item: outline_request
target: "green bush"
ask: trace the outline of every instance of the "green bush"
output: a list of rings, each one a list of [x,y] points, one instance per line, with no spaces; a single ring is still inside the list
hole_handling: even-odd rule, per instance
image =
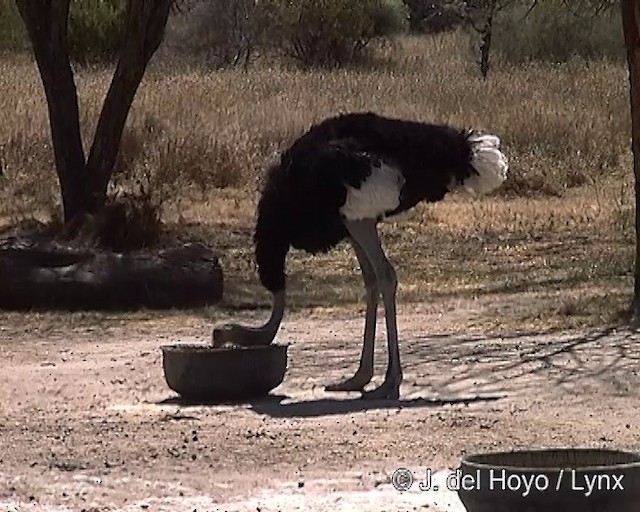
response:
[[[71,4],[69,20],[68,44],[70,56],[74,61],[82,63],[108,61],[116,59],[119,52],[123,34],[126,10],[126,0],[72,0]]]
[[[410,19],[409,8],[404,1],[398,0],[376,0],[378,1],[365,2],[366,12],[371,18],[373,22],[373,35],[377,37],[384,37],[400,33],[408,28]]]
[[[445,0],[404,0],[410,10],[410,26],[412,31],[418,33],[427,33],[432,34],[455,30],[463,23],[465,14],[464,7],[457,2]]]
[[[119,51],[124,27],[126,0],[71,0],[68,28],[68,46],[71,59],[76,62],[85,63],[115,60]],[[10,0],[0,0],[0,51],[18,51],[30,48],[25,29],[14,1]]]
[[[621,59],[625,57],[623,36],[619,8],[614,6],[606,12],[597,16],[586,10],[579,13],[571,11],[562,0],[546,0],[540,3],[525,17],[527,10],[525,5],[502,11],[496,19],[494,33],[495,50],[508,62],[517,64],[532,61],[566,62],[573,57]]]
[[[408,8],[402,0],[301,0],[297,2],[290,2],[286,0],[267,0],[263,5],[264,11],[270,18],[270,31],[279,50],[305,67],[320,66],[334,67],[349,64],[362,59],[373,42],[403,31],[407,28],[409,15]]]
[[[0,0],[0,51],[5,52],[12,52],[26,48],[26,43],[25,30],[14,0]]]

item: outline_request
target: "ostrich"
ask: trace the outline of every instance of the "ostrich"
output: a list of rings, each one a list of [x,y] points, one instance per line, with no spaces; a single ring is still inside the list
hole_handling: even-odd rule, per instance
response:
[[[382,248],[377,229],[378,222],[391,219],[423,202],[441,201],[447,193],[460,188],[472,194],[485,194],[498,188],[506,179],[508,167],[507,159],[501,151],[499,137],[451,127],[383,117],[373,113],[352,113],[330,118],[312,127],[283,153],[279,163],[270,168],[258,207],[258,214],[254,237],[256,259],[260,281],[272,294],[272,308],[270,318],[263,326],[255,327],[227,324],[213,329],[213,346],[229,343],[243,346],[271,344],[278,331],[285,311],[285,260],[290,247],[314,254],[328,251],[345,239],[351,243],[360,266],[366,291],[366,314],[362,350],[358,369],[353,377],[325,387],[327,391],[358,391],[367,399],[398,399],[402,375],[396,318],[396,273]],[[373,376],[376,317],[380,295],[384,306],[388,351],[388,364],[384,383],[372,391],[363,391]]]

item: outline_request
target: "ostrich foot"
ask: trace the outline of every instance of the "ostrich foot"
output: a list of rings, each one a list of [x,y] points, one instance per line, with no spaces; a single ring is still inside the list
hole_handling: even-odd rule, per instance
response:
[[[330,384],[325,387],[325,391],[332,392],[340,392],[363,391],[364,387],[369,383],[373,375],[373,371],[362,371],[358,370],[354,376],[344,381],[338,383]]]
[[[379,387],[362,393],[362,399],[367,400],[387,399],[398,400],[400,396],[400,390],[401,378],[393,378],[391,379],[387,378]]]

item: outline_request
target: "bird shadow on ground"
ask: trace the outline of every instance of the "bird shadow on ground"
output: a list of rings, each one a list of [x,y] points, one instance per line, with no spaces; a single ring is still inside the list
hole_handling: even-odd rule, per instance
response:
[[[157,402],[156,405],[176,405],[186,407],[193,406],[246,406],[255,413],[276,418],[290,418],[297,417],[302,418],[339,415],[376,410],[396,410],[417,408],[440,407],[447,405],[466,405],[475,402],[500,400],[504,395],[469,396],[465,397],[439,398],[430,398],[420,397],[394,400],[390,399],[364,400],[358,397],[345,399],[327,398],[289,402],[290,396],[273,394],[263,398],[246,401],[211,401],[173,397]]]
[[[376,410],[407,409],[418,408],[441,407],[446,405],[467,404],[478,401],[486,401],[499,400],[502,396],[497,395],[484,397],[434,398],[427,398],[421,397],[410,399],[388,400],[364,400],[360,398],[342,399],[325,398],[288,403],[284,403],[283,397],[274,396],[271,400],[262,400],[251,403],[251,410],[257,413],[279,418],[290,418],[295,417],[302,418],[339,415]]]

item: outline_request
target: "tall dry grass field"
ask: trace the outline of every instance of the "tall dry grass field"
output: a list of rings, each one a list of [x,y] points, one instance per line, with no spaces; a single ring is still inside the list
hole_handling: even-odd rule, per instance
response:
[[[609,320],[624,305],[630,291],[632,216],[627,72],[624,66],[606,61],[574,61],[564,64],[532,64],[514,68],[497,61],[488,81],[478,77],[465,35],[455,34],[429,38],[403,37],[381,52],[376,68],[306,72],[263,65],[249,71],[210,71],[182,66],[161,58],[154,63],[141,86],[128,122],[117,170],[117,186],[148,184],[162,207],[169,235],[204,239],[219,246],[228,283],[225,305],[238,307],[267,303],[258,285],[252,257],[251,232],[262,173],[280,150],[313,123],[339,112],[371,110],[385,115],[485,129],[502,137],[513,172],[502,192],[486,200],[452,197],[439,204],[421,206],[407,223],[383,227],[386,245],[400,272],[399,301],[455,306],[459,300],[484,301],[490,313],[477,320],[483,325],[575,325]],[[4,173],[0,179],[0,215],[7,224],[33,217],[46,220],[59,209],[46,109],[36,67],[30,59],[14,57],[0,61],[0,162]],[[293,252],[288,263],[291,303],[294,307],[358,303],[363,293],[355,260],[346,244],[310,264],[308,256]],[[77,79],[85,141],[89,142],[110,78],[110,70],[79,69]],[[513,296],[512,307],[491,309],[491,298]]]

